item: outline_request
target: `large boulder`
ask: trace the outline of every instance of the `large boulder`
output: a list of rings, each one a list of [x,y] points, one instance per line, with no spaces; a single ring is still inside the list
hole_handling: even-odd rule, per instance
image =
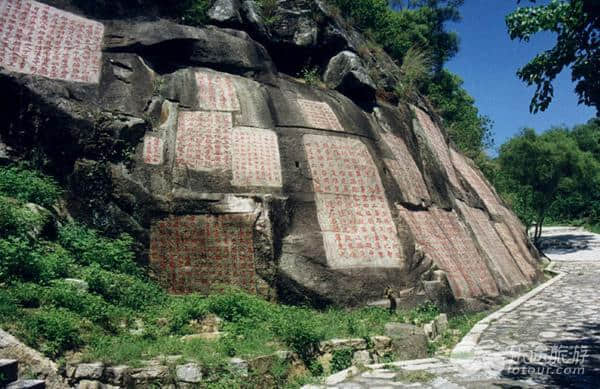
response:
[[[164,19],[114,17],[96,21],[49,7],[47,12],[60,16],[67,26],[81,26],[87,34],[49,35],[42,62],[13,36],[9,43],[19,55],[0,57],[0,101],[5,113],[0,120],[0,145],[11,158],[36,160],[68,186],[68,214],[109,234],[128,232],[134,236],[139,261],[159,283],[173,293],[208,292],[213,284],[231,284],[273,300],[317,305],[357,305],[380,300],[388,286],[398,291],[403,305],[430,299],[473,306],[528,288],[540,278],[536,257],[517,218],[509,211],[473,163],[454,149],[440,121],[426,104],[415,106],[371,101],[374,108],[355,103],[352,86],[374,91],[365,74],[378,74],[373,69],[399,70],[382,52],[366,61],[346,52],[332,59],[332,55],[346,49],[356,53],[364,37],[347,27],[320,1],[279,1],[269,11],[248,0],[241,4],[244,25],[235,29],[210,26],[195,28]],[[328,71],[326,79],[339,81],[338,92],[294,79],[297,59],[309,56],[341,72]],[[164,372],[138,371],[136,380],[160,379]],[[75,1],[61,0],[59,5],[76,12]],[[34,17],[22,36],[32,35],[37,22]],[[66,68],[53,59],[63,57]],[[17,9],[18,0],[7,0]]]
[[[365,101],[370,102],[375,98],[376,86],[364,66],[359,56],[350,51],[343,51],[332,58],[329,63],[326,71],[324,75],[324,80],[328,86],[359,101]]]

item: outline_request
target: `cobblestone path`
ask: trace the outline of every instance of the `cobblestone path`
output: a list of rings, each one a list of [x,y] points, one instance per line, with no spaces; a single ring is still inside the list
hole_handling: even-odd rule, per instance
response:
[[[533,297],[492,322],[480,335],[477,343],[470,347],[468,353],[450,358],[435,358],[413,361],[403,361],[385,365],[370,365],[368,370],[340,377],[331,376],[324,387],[335,388],[520,388],[600,388],[600,236],[573,229],[563,230],[553,229],[547,236],[551,239],[560,241],[559,248],[547,248],[546,253],[555,263],[554,269],[565,274]]]

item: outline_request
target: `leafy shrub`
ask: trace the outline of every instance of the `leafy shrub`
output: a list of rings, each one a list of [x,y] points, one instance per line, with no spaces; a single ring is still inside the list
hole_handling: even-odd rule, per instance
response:
[[[45,176],[38,172],[20,167],[14,166],[10,167],[0,167],[0,194],[15,198],[22,201],[35,203],[45,207],[51,207],[58,199],[61,196],[62,192],[56,181],[49,177]]]
[[[207,301],[196,295],[189,295],[187,296],[175,297],[168,306],[168,311],[170,312],[169,325],[171,332],[179,333],[189,322],[191,320],[198,320],[204,317],[208,312]]]
[[[190,25],[197,26],[204,25],[207,21],[207,14],[214,1],[212,0],[185,0],[181,1],[178,1],[176,5],[175,4],[176,13],[180,15],[183,23]]]
[[[350,348],[344,348],[346,349],[334,350],[332,354],[331,365],[331,372],[334,373],[345,369],[351,366],[352,362],[353,354],[353,350]]]
[[[316,86],[320,84],[321,83],[321,79],[319,73],[319,69],[316,67],[312,67],[306,66],[300,71],[299,76],[304,80],[306,84],[312,86]]]
[[[54,279],[64,277],[68,275],[72,261],[67,252],[63,250],[60,246],[49,244],[41,244],[32,246],[32,243],[27,239],[20,237],[10,237],[6,239],[0,239],[0,281],[16,280],[31,281],[46,283]]]
[[[306,362],[311,361],[318,349],[319,344],[325,337],[319,323],[312,320],[309,310],[303,309],[291,309],[285,314],[281,315],[274,329],[276,334],[295,352]]]
[[[42,297],[44,306],[52,306],[58,308],[64,308],[70,311],[88,319],[92,322],[105,328],[111,330],[115,330],[114,319],[121,316],[122,312],[112,305],[107,303],[99,296],[80,290],[75,287],[64,282],[58,281],[51,287],[45,289]]]
[[[28,232],[40,227],[44,221],[43,217],[22,206],[18,201],[2,196],[0,196],[0,235],[6,236],[15,235],[23,235]]]
[[[90,292],[97,293],[106,300],[118,306],[139,310],[143,309],[149,306],[159,304],[165,301],[166,295],[160,288],[150,281],[141,279],[130,275],[114,273],[102,269],[96,264],[94,264],[84,271],[84,279],[89,285]]]
[[[79,330],[81,318],[73,313],[63,309],[49,309],[45,308],[24,317],[25,340],[30,345],[39,349],[46,355],[50,357],[55,358],[61,355],[66,351],[74,349],[83,344]]]
[[[122,234],[118,239],[110,239],[101,236],[95,231],[76,224],[69,224],[59,229],[59,243],[73,254],[79,264],[83,265],[98,264],[105,269],[135,275],[141,275],[140,269],[134,261],[135,257],[132,248],[133,240],[128,234]]]
[[[10,320],[18,315],[18,309],[17,304],[14,298],[10,295],[6,289],[0,289],[0,323]]]
[[[42,299],[43,292],[43,288],[39,285],[34,283],[16,283],[11,285],[9,291],[10,294],[16,303],[25,308],[36,308],[40,306]]]
[[[264,320],[269,314],[270,308],[267,302],[258,297],[250,295],[233,288],[228,288],[221,294],[210,295],[207,299],[207,305],[209,311],[226,320],[232,322],[238,322],[244,320]]]

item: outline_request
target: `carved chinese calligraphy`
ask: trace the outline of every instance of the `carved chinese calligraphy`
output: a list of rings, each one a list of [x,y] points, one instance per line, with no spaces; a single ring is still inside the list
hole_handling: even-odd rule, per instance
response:
[[[297,99],[298,103],[305,119],[310,127],[320,129],[328,129],[330,130],[344,132],[344,130],[335,114],[331,108],[327,103],[301,99]]]
[[[232,185],[239,186],[281,187],[282,183],[282,179],[279,150],[277,136],[273,131],[263,129],[243,127],[238,127],[233,130],[232,161],[233,176]]]
[[[499,214],[501,211],[501,205],[489,186],[469,164],[464,157],[451,148],[452,161],[459,172],[469,184],[473,188],[491,213]]]
[[[204,72],[196,72],[195,75],[198,91],[198,99],[200,108],[205,110],[226,111],[240,111],[240,105],[232,78],[221,74]]]
[[[12,71],[76,82],[95,83],[99,81],[101,65],[101,51],[104,28],[101,23],[95,22],[35,1],[25,0],[0,0],[0,66]]]
[[[418,204],[423,200],[429,199],[429,195],[422,176],[403,139],[392,134],[385,133],[381,136],[391,150],[395,158],[394,160],[390,159],[383,159],[386,165],[394,178],[402,190],[407,192],[409,199],[413,202]]]
[[[176,163],[181,166],[185,166],[193,170],[203,170],[230,169],[231,163],[231,157],[230,150],[231,146],[232,118],[230,113],[221,112],[181,111],[179,114],[176,141]]]
[[[154,223],[151,230],[150,262],[164,285],[168,286],[171,292],[180,293],[195,292],[209,292],[211,285],[218,283],[236,285],[252,292],[256,292],[256,276],[254,264],[254,250],[252,225],[253,215],[243,214],[224,214],[222,215],[200,215],[172,216]]]
[[[502,223],[494,223],[495,228],[504,243],[523,274],[530,280],[534,280],[536,273],[534,266],[527,260],[527,256],[530,255],[524,244],[520,243],[511,233],[507,225]]]
[[[482,210],[470,207],[457,200],[458,205],[470,227],[472,228],[478,241],[485,252],[491,260],[490,265],[496,272],[498,281],[500,285],[504,284],[506,288],[510,289],[529,284],[514,261],[510,253],[494,229],[486,213]]]
[[[440,129],[437,125],[434,124],[429,115],[418,108],[415,108],[416,115],[419,122],[435,155],[442,165],[447,174],[451,184],[457,188],[461,188],[450,158],[448,146]]]
[[[434,260],[438,267],[446,272],[448,281],[456,298],[473,297],[482,295],[495,296],[499,294],[493,278],[468,233],[460,223],[455,213],[437,209],[429,211],[411,211],[401,206],[397,206],[400,214],[408,224],[415,238],[426,254]]]
[[[333,268],[390,266],[397,266],[401,265],[402,255],[396,230],[376,167],[366,147],[360,140],[316,135],[304,135],[303,141],[313,179],[319,224],[323,233],[328,265]]]
[[[144,138],[143,155],[145,164],[159,165],[163,163],[163,152],[164,142],[161,138],[153,136],[145,136]]]

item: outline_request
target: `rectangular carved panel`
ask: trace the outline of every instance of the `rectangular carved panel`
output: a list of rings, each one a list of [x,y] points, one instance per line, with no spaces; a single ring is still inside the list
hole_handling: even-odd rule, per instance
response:
[[[238,127],[233,130],[233,149],[232,153],[233,175],[232,185],[246,187],[250,186],[273,187],[282,187],[282,177],[278,141],[276,133],[270,130],[264,129],[244,127]]]
[[[226,214],[222,215],[200,215],[172,216],[154,223],[151,228],[150,263],[162,282],[173,293],[208,292],[213,284],[226,284],[235,285],[252,292],[256,292],[256,276],[254,262],[253,232],[252,228],[254,215],[244,214]]]
[[[487,268],[483,259],[472,242],[471,237],[460,223],[455,213],[436,209],[432,211],[411,211],[401,206],[397,206],[401,215],[408,224],[415,238],[426,254],[434,260],[438,267],[446,272],[449,283],[456,298],[475,297],[483,295],[492,296],[498,295],[498,291],[492,275]]]
[[[395,159],[384,159],[384,162],[392,174],[402,191],[408,195],[407,197],[412,203],[420,204],[421,200],[426,200],[430,198],[422,175],[403,139],[392,134],[385,133],[381,136],[391,150]]]
[[[513,259],[510,253],[494,229],[493,226],[486,213],[482,210],[470,207],[458,200],[459,207],[476,236],[478,241],[485,252],[489,257],[491,261],[489,265],[498,275],[498,276],[508,290],[525,285],[529,283]]]
[[[425,132],[425,134],[434,154],[440,162],[447,174],[451,184],[457,188],[461,188],[450,157],[448,145],[440,129],[431,119],[428,114],[418,108],[415,108],[416,114],[418,121]]]
[[[499,214],[502,212],[500,203],[490,187],[478,173],[471,167],[463,156],[451,148],[451,154],[454,165],[463,177],[475,191],[489,211],[494,214]]]
[[[195,75],[198,92],[199,107],[206,110],[223,111],[240,111],[240,105],[232,78],[224,75],[213,73],[203,72],[197,71]]]
[[[536,276],[536,271],[531,261],[527,259],[530,255],[530,253],[522,242],[520,243],[513,235],[506,224],[502,223],[493,223],[500,237],[506,246],[522,272],[529,280],[534,280]]]
[[[158,165],[163,164],[163,154],[164,142],[161,138],[153,136],[145,136],[144,140],[143,155],[145,164]]]
[[[327,103],[301,99],[298,99],[297,101],[305,119],[311,128],[326,129],[343,132],[345,131],[341,125],[337,117],[331,108]]]
[[[176,165],[185,166],[194,170],[226,170],[231,168],[231,154],[232,118],[230,113],[218,112],[180,111],[178,118],[178,126],[176,140]]]
[[[49,6],[35,1],[25,0],[0,0],[0,65],[10,71],[75,82],[98,83],[101,69],[101,52],[104,29],[102,24]]]
[[[395,226],[377,169],[366,147],[360,140],[317,135],[304,135],[303,140],[312,176],[314,186],[319,224],[323,235],[328,265],[333,268],[366,267],[396,267],[401,265],[403,258]]]

